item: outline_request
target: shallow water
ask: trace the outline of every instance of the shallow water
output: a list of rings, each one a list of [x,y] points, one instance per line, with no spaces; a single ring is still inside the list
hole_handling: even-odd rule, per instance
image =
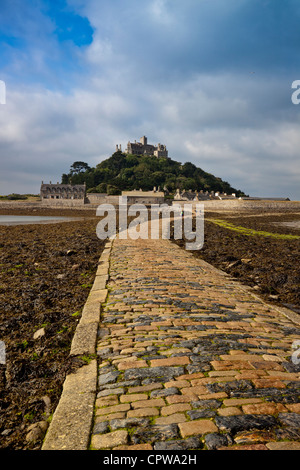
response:
[[[299,221],[285,222],[277,222],[274,224],[284,226],[296,229],[300,229],[300,219]]]
[[[0,225],[15,225],[34,224],[55,223],[65,221],[76,220],[78,220],[70,217],[46,216],[27,216],[5,215],[0,215]]]

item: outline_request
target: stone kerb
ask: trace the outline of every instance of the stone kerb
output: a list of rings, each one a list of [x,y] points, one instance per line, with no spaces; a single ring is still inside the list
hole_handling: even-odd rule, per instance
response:
[[[99,263],[95,278],[94,283],[90,292],[83,310],[81,318],[76,330],[71,346],[70,356],[75,356],[89,354],[94,354],[96,350],[96,341],[100,317],[101,304],[105,302],[107,295],[106,283],[108,279],[109,265],[109,257],[111,249],[111,240],[106,245],[99,260]]]
[[[89,360],[88,364],[80,368],[74,373],[67,376],[64,383],[61,397],[58,405],[55,411],[41,450],[87,450],[89,443],[91,429],[93,418],[94,405],[96,397],[97,387],[97,358]],[[99,261],[98,267],[92,288],[83,309],[81,318],[75,332],[71,346],[70,356],[95,356],[98,329],[100,318],[101,304],[105,302],[107,295],[106,283],[108,278],[109,266],[109,258],[111,250],[112,242],[108,241],[106,244]]]
[[[93,412],[97,385],[97,361],[93,360],[87,365],[82,367],[75,373],[67,376],[63,387],[63,391],[58,405],[54,414],[43,444],[42,450],[86,450],[88,447],[93,416]]]

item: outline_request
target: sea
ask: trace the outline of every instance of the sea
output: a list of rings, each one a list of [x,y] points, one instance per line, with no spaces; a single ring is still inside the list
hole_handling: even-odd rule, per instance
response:
[[[35,224],[56,223],[66,221],[74,220],[78,220],[78,218],[67,217],[49,216],[27,216],[7,215],[0,215],[0,225],[16,225]]]

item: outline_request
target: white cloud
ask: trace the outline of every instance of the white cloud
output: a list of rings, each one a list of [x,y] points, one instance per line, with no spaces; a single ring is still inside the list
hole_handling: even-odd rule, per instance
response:
[[[126,81],[132,79],[130,73],[123,82],[111,89],[109,77],[92,76],[88,84],[84,81],[70,93],[29,89],[21,91],[11,91],[8,104],[0,108],[5,112],[0,115],[0,155],[3,159],[2,172],[3,179],[0,183],[0,193],[17,192],[21,179],[16,180],[15,167],[20,174],[32,175],[32,183],[28,177],[22,178],[23,188],[27,188],[26,192],[38,192],[41,180],[60,181],[61,174],[68,171],[71,164],[77,160],[83,160],[93,166],[113,153],[116,143],[125,146],[128,141],[146,134],[150,141],[165,143],[169,149],[170,156],[179,161],[191,161],[201,168],[222,178],[237,188],[254,195],[268,195],[296,197],[296,176],[300,172],[298,153],[300,141],[297,122],[292,122],[288,113],[282,123],[272,119],[271,108],[269,119],[257,121],[254,109],[260,106],[256,102],[255,93],[244,98],[242,87],[238,93],[234,79],[227,76],[193,78],[184,82],[178,90],[174,84],[167,91],[165,86],[148,88],[146,94],[142,83],[131,89]],[[220,83],[228,85],[225,97],[220,90]],[[8,182],[11,178],[15,180],[15,188]]]
[[[113,55],[113,50],[112,45],[108,39],[101,40],[98,36],[87,49],[86,58],[91,64],[102,65],[112,61]]]
[[[161,25],[166,26],[164,27],[174,25],[175,21],[175,17],[172,13],[172,1],[171,3],[167,0],[153,0],[148,8],[148,11],[154,20],[158,22]]]
[[[204,170],[224,179],[237,188],[254,195],[290,196],[299,199],[299,108],[291,104],[291,82],[284,73],[270,77],[268,67],[251,75],[254,53],[245,56],[241,66],[239,60],[244,50],[235,44],[231,54],[230,44],[237,36],[238,22],[232,20],[235,32],[225,45],[224,31],[230,32],[231,18],[227,13],[224,23],[220,11],[216,12],[217,20],[212,24],[213,13],[210,2],[189,1],[147,0],[142,8],[137,0],[124,1],[68,0],[80,14],[86,15],[95,29],[92,44],[81,49],[60,44],[52,38],[48,43],[45,38],[51,33],[52,23],[45,19],[45,34],[40,44],[37,38],[42,26],[42,18],[36,13],[33,17],[40,20],[41,24],[34,27],[30,37],[30,20],[24,30],[24,35],[32,41],[28,49],[15,51],[12,62],[6,68],[7,77],[13,79],[7,83],[7,104],[0,107],[0,156],[1,162],[0,193],[15,192],[38,192],[41,179],[57,181],[75,160],[81,160],[93,165],[112,154],[117,143],[124,147],[128,140],[137,139],[146,134],[151,142],[167,144],[171,158],[180,161],[191,161]],[[229,1],[231,12],[237,14],[234,3]],[[214,30],[218,38],[208,43]],[[219,49],[230,53],[222,57]],[[31,84],[30,75],[35,75],[35,81]],[[61,59],[70,55],[68,63]],[[243,0],[243,6],[250,5],[247,0]],[[19,73],[20,81],[15,80]]]

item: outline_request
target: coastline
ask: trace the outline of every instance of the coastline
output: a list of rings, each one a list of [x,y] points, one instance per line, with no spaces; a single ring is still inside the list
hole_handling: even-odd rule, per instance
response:
[[[98,220],[95,209],[84,210],[42,207],[30,206],[14,203],[4,207],[1,203],[0,213],[11,213],[23,215],[56,215],[73,217],[78,220],[44,225],[0,226],[0,263],[1,267],[0,298],[1,306],[0,339],[6,343],[7,366],[0,365],[0,395],[1,409],[0,448],[10,450],[40,450],[44,434],[42,429],[35,440],[29,438],[31,430],[41,428],[40,422],[47,428],[47,424],[58,403],[66,376],[83,364],[85,359],[72,359],[69,354],[72,340],[96,272],[98,261],[105,244],[96,237],[96,227]],[[206,212],[204,249],[194,253],[215,267],[229,273],[232,277],[253,288],[255,293],[277,306],[288,304],[300,310],[298,264],[300,248],[300,240],[279,240],[255,236],[251,237],[229,230],[212,222],[213,219],[221,219],[234,224],[258,230],[266,230],[284,234],[299,234],[299,230],[292,227],[276,225],[272,222],[299,220],[298,205],[288,205],[292,210],[253,210],[245,211],[225,210],[217,212]],[[184,245],[184,241],[175,241],[180,245]]]

